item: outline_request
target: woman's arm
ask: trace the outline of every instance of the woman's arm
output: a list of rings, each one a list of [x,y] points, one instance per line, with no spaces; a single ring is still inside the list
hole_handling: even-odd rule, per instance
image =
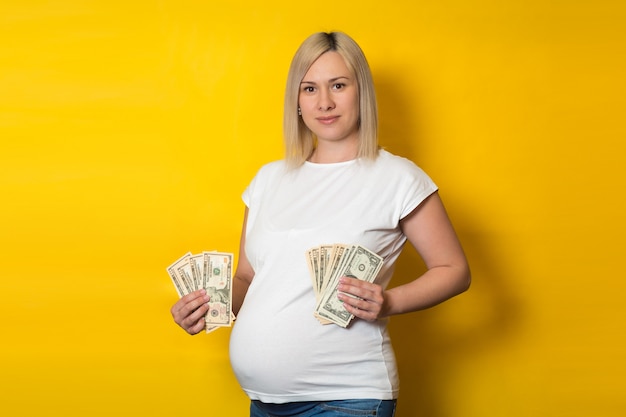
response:
[[[245,253],[246,231],[248,208],[246,207],[244,215],[243,227],[242,228],[240,242],[238,263],[236,271],[233,278],[233,294],[232,305],[233,313],[237,315],[242,305],[249,286],[254,278],[255,273],[249,262]]]
[[[357,299],[342,294],[340,298],[349,312],[360,318],[372,321],[379,318],[421,310],[434,306],[467,290],[471,280],[469,267],[464,253],[438,193],[436,191],[424,201],[400,222],[401,229],[426,263],[427,270],[424,274],[409,283],[383,291],[380,286],[349,278],[342,278],[339,290],[360,297]]]
[[[391,289],[384,294],[386,299],[382,315],[387,316],[425,309],[436,305],[465,291],[469,288],[471,277],[469,267],[465,255],[438,193],[434,193],[401,221],[401,227],[403,232],[422,258],[428,270],[422,276],[406,284]]]

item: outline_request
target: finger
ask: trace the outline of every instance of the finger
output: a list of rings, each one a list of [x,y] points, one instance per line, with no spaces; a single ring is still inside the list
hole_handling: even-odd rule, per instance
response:
[[[380,286],[362,281],[352,279],[348,279],[345,281],[342,279],[337,287],[338,291],[354,296],[354,297],[374,302],[380,302],[380,297],[377,295],[379,291]]]
[[[209,308],[208,304],[205,303],[192,312],[189,316],[184,317],[179,321],[176,322],[187,332],[191,334],[195,334],[204,328],[205,322],[205,315]]]
[[[378,316],[378,310],[371,311],[367,309],[360,308],[354,305],[344,303],[344,307],[348,312],[352,314],[356,317],[368,321],[375,321]]]
[[[371,303],[364,299],[352,296],[346,293],[338,293],[338,298],[343,302],[344,306],[349,306],[353,308],[365,311],[370,311],[371,309],[370,305]]]
[[[178,300],[174,305],[171,310],[173,316],[177,312],[184,308],[188,303],[192,302],[198,298],[203,298],[206,294],[206,289],[200,289],[185,295]]]
[[[209,295],[205,295],[205,296],[192,299],[192,300],[186,303],[176,311],[173,314],[174,319],[179,325],[183,325],[183,321],[190,323],[191,321],[195,322],[196,321],[205,314],[209,307],[207,303],[210,299]]]
[[[209,300],[209,296],[207,295],[206,290],[202,289],[188,294],[183,297],[174,305],[173,310],[175,313],[187,311],[187,315],[189,312],[189,310],[195,310],[199,306]]]
[[[194,335],[202,331],[205,327],[205,322],[204,317],[201,317],[200,319],[196,321],[193,325],[185,329],[184,327],[183,327],[189,334]]]
[[[373,283],[355,278],[345,276],[339,279],[339,285],[345,285],[351,288],[366,290],[370,291],[380,286],[379,284]]]
[[[187,324],[189,328],[199,320],[204,318],[206,314],[209,309],[209,305],[207,303],[203,303],[200,305],[191,311],[190,311],[188,315],[182,318],[182,321]]]

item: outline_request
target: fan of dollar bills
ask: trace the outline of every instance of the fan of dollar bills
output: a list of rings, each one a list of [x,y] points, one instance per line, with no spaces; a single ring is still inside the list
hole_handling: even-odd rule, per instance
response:
[[[369,282],[373,282],[384,263],[382,257],[362,246],[357,245],[331,244],[312,248],[306,251],[306,257],[317,302],[314,315],[323,324],[334,323],[345,328],[355,316],[345,309],[342,302],[337,298],[339,279],[343,276],[352,277]]]
[[[180,297],[199,289],[205,289],[210,297],[208,310],[205,316],[205,329],[208,333],[220,327],[231,327],[234,317],[231,307],[232,293],[232,278],[231,274],[233,258],[233,253],[205,251],[199,254],[186,253],[166,269]]]

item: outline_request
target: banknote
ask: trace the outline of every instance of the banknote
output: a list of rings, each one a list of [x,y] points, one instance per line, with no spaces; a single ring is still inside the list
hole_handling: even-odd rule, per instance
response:
[[[189,266],[194,286],[197,289],[201,288],[205,288],[204,275],[205,272],[204,261],[205,256],[203,251],[203,253],[192,255],[190,255],[189,260]]]
[[[231,284],[232,268],[232,261],[233,255],[229,253],[210,252],[204,252],[204,257],[203,286],[210,297],[209,303],[209,309],[205,318],[207,327],[216,326],[228,326],[232,325],[231,312],[232,288]]]
[[[337,287],[342,276],[347,276],[370,282],[374,281],[383,264],[383,258],[361,245],[353,245],[336,244],[332,245],[324,245],[307,250],[307,259],[314,283],[314,288],[317,302],[314,314],[322,324],[334,323],[344,328],[350,323],[354,316],[345,309],[342,302],[337,298],[338,292]],[[313,265],[317,265],[316,269]]]
[[[321,245],[319,248],[319,274],[320,278],[319,287],[319,292],[322,293],[326,285],[325,275],[329,265],[333,251],[334,245]]]
[[[307,262],[313,287],[316,294],[316,298],[319,291],[319,275],[320,277],[319,252],[320,252],[319,248],[313,248],[308,250],[306,254],[307,258]]]
[[[180,276],[178,271],[181,266],[188,263],[191,253],[189,252],[184,255],[168,267],[167,266],[167,271],[169,275],[173,282],[179,296],[179,298],[193,291],[192,287],[186,282],[182,276]]]
[[[208,304],[209,308],[205,316],[205,331],[208,333],[220,327],[231,326],[234,319],[232,311],[232,276],[233,254],[225,252],[211,251],[204,251],[198,254],[186,253],[166,268],[180,298],[181,297],[199,289],[205,289],[210,297]]]

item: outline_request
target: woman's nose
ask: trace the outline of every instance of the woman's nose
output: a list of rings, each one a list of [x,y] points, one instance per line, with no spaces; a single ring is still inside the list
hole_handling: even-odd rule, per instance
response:
[[[323,111],[327,111],[332,110],[335,106],[334,102],[329,92],[321,92],[320,96],[319,105],[319,110]]]

